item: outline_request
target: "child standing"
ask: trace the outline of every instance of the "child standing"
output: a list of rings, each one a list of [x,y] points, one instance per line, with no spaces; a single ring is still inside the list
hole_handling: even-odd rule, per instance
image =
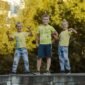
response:
[[[30,30],[27,32],[22,32],[22,23],[18,22],[16,25],[17,32],[16,32],[12,35],[8,34],[10,33],[8,31],[7,33],[9,40],[14,40],[15,39],[16,40],[16,44],[14,56],[14,60],[12,69],[12,73],[16,74],[14,73],[16,73],[18,64],[21,56],[22,56],[23,60],[24,60],[25,72],[25,73],[29,73],[30,72],[29,67],[28,53],[26,46],[26,37],[28,37],[28,36],[33,34],[31,33]]]
[[[42,59],[45,58],[47,59],[47,64],[46,73],[49,73],[50,71],[51,62],[51,58],[52,44],[52,37],[51,36],[54,32],[57,37],[58,35],[58,34],[55,29],[51,26],[49,24],[49,18],[50,18],[48,14],[44,14],[42,17],[42,25],[41,25],[37,28],[39,29],[37,33],[37,42],[36,40],[37,47],[39,45],[38,49],[38,53],[37,64],[37,70],[40,74],[41,62],[42,64]]]
[[[62,24],[63,31],[60,33],[59,38],[59,43],[58,52],[59,56],[60,68],[61,73],[63,73],[67,72],[67,73],[71,72],[70,61],[69,63],[68,53],[69,43],[70,37],[72,33],[72,32],[77,33],[76,30],[75,30],[72,28],[68,29],[68,23],[66,19],[63,19]]]

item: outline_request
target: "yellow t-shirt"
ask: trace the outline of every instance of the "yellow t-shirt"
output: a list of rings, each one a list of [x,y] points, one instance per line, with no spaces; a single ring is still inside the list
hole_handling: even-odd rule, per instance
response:
[[[36,32],[40,34],[40,44],[51,44],[52,42],[51,34],[54,32],[56,32],[56,31],[52,26],[48,25],[44,26],[46,25],[40,25],[38,28],[38,32]]]
[[[28,32],[17,32],[12,35],[12,36],[16,41],[16,48],[26,48],[26,37],[29,35]]]
[[[69,41],[71,34],[71,32],[67,30],[63,31],[62,31],[59,36],[59,46],[69,46]]]

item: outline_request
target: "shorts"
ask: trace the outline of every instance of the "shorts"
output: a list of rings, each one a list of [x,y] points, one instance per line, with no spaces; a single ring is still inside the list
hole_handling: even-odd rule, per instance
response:
[[[52,56],[51,51],[52,53],[52,45],[50,44],[40,44],[38,50],[38,58],[52,57],[50,56]]]

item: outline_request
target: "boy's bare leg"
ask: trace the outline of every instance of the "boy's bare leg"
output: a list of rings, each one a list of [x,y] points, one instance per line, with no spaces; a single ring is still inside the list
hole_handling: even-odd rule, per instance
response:
[[[47,67],[46,71],[49,71],[51,64],[51,58],[49,58],[51,57],[47,58]]]
[[[43,59],[39,58],[37,60],[37,71],[40,72],[41,64],[42,64],[42,60]]]

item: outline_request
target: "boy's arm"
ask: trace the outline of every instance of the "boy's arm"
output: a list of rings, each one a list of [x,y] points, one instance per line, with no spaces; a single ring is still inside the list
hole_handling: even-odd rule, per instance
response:
[[[56,31],[52,33],[52,38],[53,36],[54,40],[58,40],[58,32]]]
[[[31,27],[29,25],[27,28],[28,30],[27,31],[29,35],[29,36],[33,36],[31,29]]]
[[[8,37],[9,41],[11,41],[15,39],[12,37],[11,36],[8,30],[6,33]]]
[[[77,34],[77,31],[75,29],[71,28],[70,27],[69,31],[74,33]]]
[[[40,35],[41,34],[37,33],[36,38],[36,45],[38,48],[40,40]]]
[[[54,43],[57,39],[58,41],[58,35],[57,31],[56,31],[52,33],[52,43]]]

